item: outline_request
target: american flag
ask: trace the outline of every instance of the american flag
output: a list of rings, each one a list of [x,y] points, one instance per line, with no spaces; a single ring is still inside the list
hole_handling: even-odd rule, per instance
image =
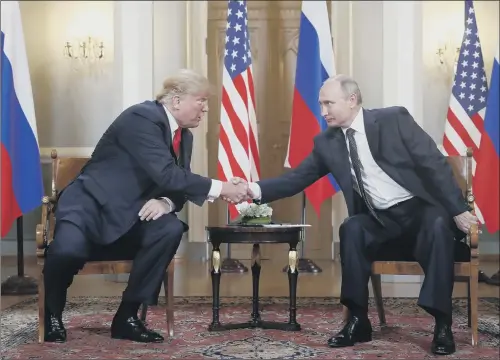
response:
[[[488,92],[487,80],[485,72],[483,59],[474,9],[472,1],[465,1],[465,29],[457,63],[445,128],[443,146],[445,154],[451,156],[464,156],[469,146],[473,151],[473,177],[475,174],[477,157],[481,138],[484,128],[484,122],[486,103]],[[475,209],[478,219],[484,223],[480,210],[476,203]]]
[[[229,0],[228,5],[228,12],[226,29],[222,89],[222,95],[218,157],[218,178],[226,182],[233,177],[239,177],[249,181],[257,181],[260,177],[260,166],[258,142],[258,133],[255,109],[254,85],[252,73],[252,60],[248,27],[247,8],[247,1],[239,1]],[[229,205],[230,218],[232,219],[239,214],[234,205]]]

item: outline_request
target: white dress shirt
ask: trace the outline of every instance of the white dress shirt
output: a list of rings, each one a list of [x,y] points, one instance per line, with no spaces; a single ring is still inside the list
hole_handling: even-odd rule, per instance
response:
[[[386,209],[400,202],[410,199],[414,196],[404,188],[399,185],[382,170],[375,161],[370,150],[365,131],[363,109],[360,109],[350,127],[355,130],[354,134],[358,155],[363,168],[361,174],[363,185],[366,192],[372,201],[372,204],[375,209]],[[359,193],[359,189],[356,182],[356,176],[352,164],[350,156],[349,160],[351,167],[351,174],[353,178],[354,189]],[[347,128],[342,128],[345,138],[347,148],[349,152],[349,144],[346,134]]]
[[[219,197],[222,189],[222,182],[218,180],[212,179],[212,184],[207,197],[208,201],[212,202]],[[171,113],[165,105],[163,105],[168,118],[171,131],[172,142],[173,141],[175,130],[179,129],[179,125]],[[165,200],[170,207],[170,212],[175,211],[175,206],[171,200],[166,197],[161,198]]]
[[[355,130],[354,137],[356,144],[359,158],[362,164],[362,179],[365,190],[372,200],[372,204],[375,209],[386,209],[400,202],[410,199],[413,195],[390,178],[376,163],[371,153],[365,131],[364,122],[363,109],[360,110],[350,127]],[[261,199],[261,191],[260,186],[256,183],[249,183],[250,189],[254,195],[254,199]],[[356,178],[350,157],[349,160],[351,167],[351,174],[353,178],[353,184],[355,191],[360,192],[356,182]],[[342,128],[345,138],[347,148],[349,152],[348,138],[345,136],[348,128]]]

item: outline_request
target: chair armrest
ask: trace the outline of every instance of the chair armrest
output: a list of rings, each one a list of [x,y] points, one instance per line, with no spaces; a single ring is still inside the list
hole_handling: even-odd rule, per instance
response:
[[[36,251],[37,257],[45,257],[45,252],[47,248],[49,243],[50,225],[50,217],[52,212],[53,204],[55,204],[51,198],[52,197],[44,196],[42,200],[42,206],[41,223],[36,225],[36,241],[37,249]]]
[[[471,260],[473,259],[477,259],[479,255],[478,243],[479,239],[479,235],[481,231],[479,230],[478,225],[472,225],[468,234],[467,235],[467,241],[470,247],[471,255]]]

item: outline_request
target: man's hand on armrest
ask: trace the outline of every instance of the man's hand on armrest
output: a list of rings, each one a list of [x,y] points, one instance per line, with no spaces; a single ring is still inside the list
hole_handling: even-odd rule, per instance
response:
[[[470,230],[471,226],[475,224],[478,224],[478,220],[476,216],[474,216],[471,212],[467,211],[466,211],[454,217],[454,220],[458,228],[462,231],[467,234]]]

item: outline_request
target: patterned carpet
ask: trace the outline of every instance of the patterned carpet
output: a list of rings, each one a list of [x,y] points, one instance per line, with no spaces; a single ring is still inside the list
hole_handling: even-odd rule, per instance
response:
[[[116,297],[106,298],[90,298],[81,297],[69,299],[64,319],[68,332],[68,342],[64,344],[50,344],[38,345],[37,340],[37,298],[27,300],[3,311],[1,317],[2,359],[151,359],[291,359],[378,359],[383,358],[412,359],[433,358],[429,351],[433,328],[433,320],[415,304],[415,299],[384,299],[388,326],[380,328],[375,308],[372,302],[370,317],[374,326],[374,341],[349,348],[331,349],[326,346],[327,339],[341,327],[341,307],[337,299],[325,298],[298,298],[298,320],[302,327],[301,332],[287,332],[271,330],[235,330],[217,333],[211,333],[206,330],[211,318],[211,299],[207,297],[176,298],[175,336],[161,344],[142,344],[110,339],[109,326],[120,299]],[[480,304],[480,344],[476,350],[470,346],[471,335],[467,326],[466,301],[459,299],[454,301],[454,322],[453,329],[458,350],[451,358],[488,359],[497,358],[500,340],[498,299],[481,299]],[[243,322],[248,320],[251,312],[251,298],[222,298],[221,322]],[[287,321],[287,298],[264,298],[261,304],[263,320]],[[166,327],[163,309],[155,306],[148,313],[148,323],[150,327],[166,334]]]

